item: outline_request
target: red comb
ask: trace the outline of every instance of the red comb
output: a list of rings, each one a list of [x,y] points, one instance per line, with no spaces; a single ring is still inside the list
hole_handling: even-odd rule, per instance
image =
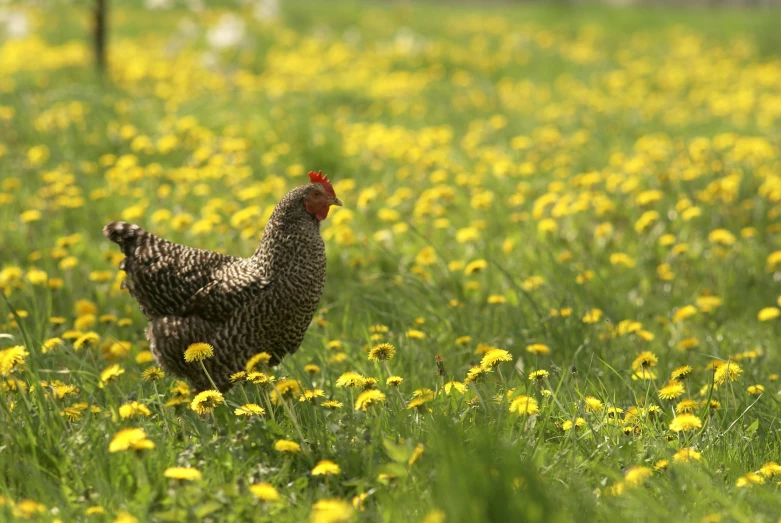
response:
[[[318,183],[322,185],[329,194],[335,197],[335,193],[327,175],[323,175],[321,170],[316,173],[311,171],[308,173],[311,183]]]

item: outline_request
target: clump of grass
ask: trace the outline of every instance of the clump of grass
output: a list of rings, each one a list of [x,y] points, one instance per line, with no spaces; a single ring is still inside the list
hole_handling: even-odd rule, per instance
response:
[[[779,475],[777,338],[779,245],[779,65],[763,51],[768,37],[745,30],[766,15],[746,11],[734,20],[717,11],[648,17],[648,11],[584,11],[498,6],[374,5],[292,3],[272,22],[176,9],[153,13],[133,5],[115,7],[106,84],[90,83],[90,49],[64,21],[80,14],[76,7],[58,7],[59,20],[20,5],[35,33],[0,43],[0,291],[0,422],[0,509],[5,519],[81,520],[94,516],[108,520],[495,521],[665,520],[671,511],[688,520],[774,519],[781,510],[775,490]],[[176,242],[243,255],[253,252],[270,210],[283,194],[317,168],[329,173],[344,204],[321,225],[330,258],[325,296],[301,350],[272,369],[260,355],[229,393],[198,391],[157,367],[143,336],[145,320],[121,286],[117,254],[100,236],[101,224],[122,217]],[[195,362],[227,348],[198,345],[187,356]]]

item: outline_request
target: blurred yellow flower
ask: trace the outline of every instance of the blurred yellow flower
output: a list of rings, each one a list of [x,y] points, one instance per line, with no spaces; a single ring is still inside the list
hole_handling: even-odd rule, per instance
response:
[[[186,481],[191,481],[200,480],[202,476],[201,472],[194,468],[176,467],[169,467],[164,472],[164,477],[177,480]]]
[[[277,502],[281,500],[277,489],[268,483],[263,482],[250,485],[249,489],[252,495],[258,499],[265,502]]]
[[[332,475],[336,475],[340,474],[341,470],[339,466],[335,463],[329,460],[320,460],[315,466],[310,473],[314,476],[321,475],[327,476]]]
[[[115,434],[109,446],[109,452],[113,453],[125,450],[138,450],[153,449],[155,446],[153,442],[147,438],[145,431],[141,428],[129,428],[121,430]]]

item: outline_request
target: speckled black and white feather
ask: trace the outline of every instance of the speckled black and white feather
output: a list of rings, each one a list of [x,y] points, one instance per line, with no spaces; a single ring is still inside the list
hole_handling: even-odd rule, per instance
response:
[[[311,184],[293,190],[278,203],[266,226],[259,246],[251,258],[240,258],[172,243],[129,223],[113,222],[104,227],[103,234],[121,247],[126,257],[119,267],[127,273],[126,286],[149,321],[146,333],[156,360],[167,372],[186,378],[199,390],[212,388],[199,364],[184,362],[184,352],[191,343],[206,342],[215,348],[215,356],[203,362],[219,389],[224,391],[230,388],[229,375],[244,369],[248,358],[262,351],[271,353],[273,365],[287,354],[297,350],[316,311],[325,282],[326,270],[325,246],[319,232],[319,221],[305,209],[304,199]]]

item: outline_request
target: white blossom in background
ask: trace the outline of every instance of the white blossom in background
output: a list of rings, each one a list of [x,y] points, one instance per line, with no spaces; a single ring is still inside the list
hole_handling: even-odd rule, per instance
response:
[[[216,50],[223,50],[235,47],[240,43],[244,36],[245,32],[245,23],[238,15],[228,13],[221,16],[217,24],[209,29],[207,36],[207,40],[210,46]]]
[[[30,33],[30,23],[28,17],[24,12],[9,9],[0,10],[0,36],[4,36],[10,39],[18,39],[23,38]]]
[[[174,0],[145,0],[144,4],[146,9],[153,10],[168,10],[174,7]]]
[[[416,35],[409,27],[400,27],[397,31],[395,36],[394,45],[396,51],[402,54],[411,54],[416,46]]]
[[[253,14],[257,20],[267,22],[271,22],[275,21],[279,18],[280,6],[279,0],[255,0],[253,4]]]

